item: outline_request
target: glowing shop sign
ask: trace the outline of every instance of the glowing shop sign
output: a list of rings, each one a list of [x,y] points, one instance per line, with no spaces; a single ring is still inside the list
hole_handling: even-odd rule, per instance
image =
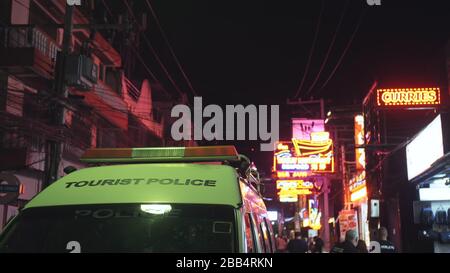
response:
[[[280,202],[284,202],[281,200],[293,200],[292,196],[304,195],[308,195],[312,194],[312,193],[311,189],[315,188],[313,183],[309,181],[299,180],[277,180],[276,182],[277,188],[280,191],[276,194],[278,194],[280,198]],[[289,201],[283,201],[286,202],[291,202]]]
[[[416,107],[431,106],[435,106],[441,104],[440,92],[440,88],[405,88],[401,89],[377,89],[377,106],[381,107],[400,106]]]
[[[328,172],[334,172],[334,166],[333,143],[329,136],[329,132],[317,132],[311,134],[312,140],[302,140],[292,139],[292,141],[283,141],[278,143],[274,156],[274,163],[273,170],[280,174],[279,178],[283,177],[287,178],[300,177],[304,177],[306,172],[315,172],[319,173]],[[290,172],[289,176],[285,173]]]
[[[308,176],[308,172],[297,171],[293,172],[285,171],[279,171],[276,173],[278,178],[304,178]]]
[[[352,193],[360,189],[366,185],[366,175],[365,171],[363,171],[351,179],[349,185],[349,191]]]
[[[353,202],[365,197],[367,197],[367,188],[365,187],[362,188],[356,191],[351,194],[351,201]]]
[[[313,183],[309,181],[299,180],[278,180],[276,181],[277,189],[312,189],[314,188],[314,184]]]
[[[365,144],[364,137],[365,132],[364,131],[364,118],[362,115],[358,115],[356,116],[355,117],[355,133],[354,137],[355,141],[355,146],[357,147]],[[366,163],[365,154],[365,149],[363,148],[355,148],[356,168],[358,170],[364,170],[365,168]]]
[[[311,195],[312,193],[313,192],[309,189],[282,189],[277,193],[280,197],[281,198],[283,196],[302,195]]]

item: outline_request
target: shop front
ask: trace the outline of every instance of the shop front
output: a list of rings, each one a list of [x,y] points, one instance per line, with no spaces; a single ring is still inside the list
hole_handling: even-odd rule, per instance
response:
[[[366,182],[365,171],[363,171],[350,180],[349,187],[349,193],[351,205],[351,208],[356,211],[357,218],[358,224],[358,229],[359,238],[365,241],[368,246],[370,243],[370,237],[368,221],[368,203]]]
[[[438,116],[407,144],[406,149],[408,179],[416,188],[416,198],[413,203],[414,223],[418,229],[418,240],[428,242],[432,244],[432,252],[439,253],[450,253],[450,132],[450,121],[448,113],[443,113]]]

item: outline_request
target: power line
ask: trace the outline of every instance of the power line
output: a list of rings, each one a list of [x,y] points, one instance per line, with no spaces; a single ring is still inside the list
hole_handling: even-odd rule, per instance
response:
[[[311,92],[315,86],[328,60],[330,54],[334,45],[336,38],[341,26],[350,0],[347,0],[343,10],[338,24],[334,34],[331,42],[329,46],[325,57],[321,65],[318,73],[312,84],[306,93],[307,97]]]
[[[188,85],[194,96],[197,96],[197,93],[193,87],[190,80],[189,79],[179,61],[167,37],[164,32],[157,16],[149,0],[146,0],[147,5],[150,10],[161,33],[164,40],[168,47],[170,52],[174,59],[177,65]]]
[[[352,43],[355,36],[358,31],[366,11],[367,11],[367,8],[364,8],[360,16],[356,27],[354,31],[341,56],[333,70],[325,82],[321,87],[319,91],[319,92],[323,90],[330,80],[332,78],[339,67],[346,54]]]
[[[143,34],[143,38],[147,45],[150,49],[154,56],[156,60],[166,75],[169,80],[172,84],[178,93],[179,93],[182,97],[183,93],[175,82],[165,66],[161,60],[153,46],[145,34],[144,32]],[[140,28],[143,28],[138,21],[133,11],[127,1],[128,0],[123,0],[124,3],[133,19]]]
[[[298,98],[298,97],[300,94],[301,90],[303,87],[306,77],[308,73],[309,67],[311,62],[312,56],[314,52],[315,46],[320,28],[324,7],[325,5],[323,0],[321,2],[321,7],[314,37],[311,47],[308,59],[303,76],[303,77],[299,86],[297,90],[296,94],[294,98]]]

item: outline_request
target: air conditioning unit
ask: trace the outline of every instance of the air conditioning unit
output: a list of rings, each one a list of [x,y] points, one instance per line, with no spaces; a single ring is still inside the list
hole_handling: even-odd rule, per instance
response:
[[[94,63],[92,59],[87,56],[83,55],[76,54],[72,54],[67,57],[66,62],[65,76],[66,82],[68,86],[77,88],[86,91],[92,89],[93,85],[97,83],[98,77],[98,66]]]

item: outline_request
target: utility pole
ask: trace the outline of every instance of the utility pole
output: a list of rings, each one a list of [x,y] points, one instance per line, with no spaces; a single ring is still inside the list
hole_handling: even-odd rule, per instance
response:
[[[68,95],[65,76],[67,56],[71,53],[71,44],[73,25],[73,19],[74,5],[66,5],[64,29],[62,51],[58,53],[57,60],[57,65],[55,71],[55,90],[54,95],[58,98],[53,102],[52,113],[52,124],[58,128],[63,128],[65,121],[65,106],[59,103],[60,99],[66,99]],[[54,141],[47,141],[46,162],[46,176],[41,189],[42,190],[58,179],[59,167],[62,155],[63,143]]]
[[[324,246],[325,249],[328,250],[330,249],[330,235],[329,222],[328,224],[329,218],[329,201],[328,197],[329,191],[329,179],[328,177],[324,177],[323,191],[324,195],[324,217],[323,215],[324,221],[324,229],[323,240],[325,245]]]
[[[340,146],[341,152],[341,163],[342,181],[343,200],[344,202],[344,209],[347,209],[348,202],[347,197],[346,177],[346,160],[345,147],[343,144]]]

